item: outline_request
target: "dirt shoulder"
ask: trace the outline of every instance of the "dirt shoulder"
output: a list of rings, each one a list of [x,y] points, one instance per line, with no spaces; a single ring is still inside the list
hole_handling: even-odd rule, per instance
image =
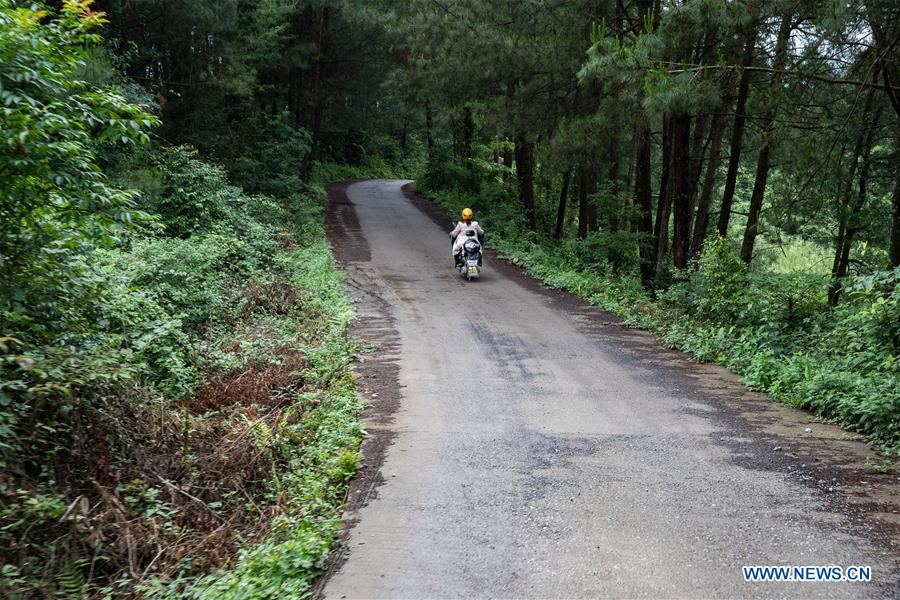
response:
[[[326,207],[326,235],[333,249],[334,256],[347,276],[346,283],[348,294],[354,301],[357,314],[349,329],[350,336],[361,343],[360,356],[352,368],[357,378],[357,388],[360,398],[368,403],[359,417],[366,434],[360,449],[363,459],[356,474],[350,484],[342,529],[337,538],[337,548],[333,551],[312,591],[312,597],[320,597],[331,574],[340,568],[345,559],[346,544],[350,531],[357,521],[357,511],[377,495],[377,489],[384,481],[381,469],[387,449],[395,437],[392,427],[394,416],[400,405],[399,366],[394,358],[399,342],[399,336],[395,328],[390,304],[377,292],[378,284],[367,276],[362,265],[370,259],[370,251],[353,206],[345,191],[355,181],[346,181],[326,185],[328,196]]]

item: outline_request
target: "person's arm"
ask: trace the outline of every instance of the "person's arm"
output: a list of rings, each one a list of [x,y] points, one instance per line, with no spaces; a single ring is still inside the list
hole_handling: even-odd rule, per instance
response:
[[[484,235],[484,231],[481,227],[477,220],[474,224],[476,231],[478,235],[483,237]]]
[[[460,221],[450,233],[449,235],[451,244],[454,244],[457,238],[461,231],[462,225]]]

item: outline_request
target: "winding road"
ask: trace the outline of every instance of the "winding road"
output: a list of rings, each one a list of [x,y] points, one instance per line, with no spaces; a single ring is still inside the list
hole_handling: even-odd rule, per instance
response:
[[[434,210],[404,191],[405,181],[375,180],[331,187],[328,232],[360,311],[354,333],[378,346],[358,366],[360,391],[371,404],[364,417],[369,436],[363,447],[366,465],[353,485],[341,550],[318,590],[326,598],[581,597],[898,597],[897,474],[875,475],[859,467],[871,451],[836,427],[813,422],[807,413],[779,406],[745,388],[720,367],[692,363],[678,352],[663,349],[652,335],[622,327],[615,318],[568,295],[548,289],[489,254],[481,281],[466,283],[452,268],[447,237]],[[742,565],[871,565],[872,583],[747,583],[742,576]]]

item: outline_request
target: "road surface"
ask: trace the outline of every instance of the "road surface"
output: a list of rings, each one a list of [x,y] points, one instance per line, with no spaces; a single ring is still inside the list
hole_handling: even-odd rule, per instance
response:
[[[344,264],[366,328],[361,333],[382,344],[380,352],[361,364],[360,389],[374,405],[366,425],[374,439],[365,455],[371,473],[354,491],[343,553],[320,590],[326,598],[567,597],[885,597],[898,595],[895,540],[839,507],[837,487],[852,484],[799,467],[815,446],[791,446],[791,438],[760,433],[727,402],[741,387],[723,375],[705,392],[693,380],[713,377],[715,368],[689,364],[679,353],[661,350],[650,336],[609,323],[609,316],[527,280],[512,267],[487,259],[483,280],[468,284],[453,270],[446,232],[401,192],[402,181],[376,180],[334,189],[329,230],[334,249]],[[874,583],[744,583],[742,565],[871,565]],[[810,419],[803,413],[779,407],[765,421],[801,438]],[[754,399],[764,411],[769,401]]]

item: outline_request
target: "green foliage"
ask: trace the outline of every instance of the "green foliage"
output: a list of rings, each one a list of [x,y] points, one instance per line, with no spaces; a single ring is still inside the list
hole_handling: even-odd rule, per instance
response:
[[[479,193],[482,181],[475,163],[468,160],[453,160],[444,152],[436,151],[429,156],[425,170],[420,180],[420,184],[423,189],[436,190],[449,190],[476,195]]]
[[[167,486],[168,476],[187,486],[203,473],[203,438],[223,425],[227,437],[241,422],[220,414],[189,415],[183,410],[213,374],[234,369],[282,369],[287,347],[305,369],[292,375],[304,391],[285,401],[302,419],[254,423],[255,443],[271,466],[261,496],[250,500],[281,516],[259,527],[258,546],[247,545],[235,573],[269,569],[286,577],[283,588],[306,589],[336,530],[348,478],[355,468],[360,433],[354,384],[347,368],[355,350],[345,331],[352,313],[322,231],[323,190],[301,184],[296,167],[308,151],[308,136],[278,120],[257,122],[260,133],[232,165],[255,194],[231,184],[224,168],[205,161],[188,145],[138,152],[118,150],[111,180],[102,172],[98,156],[116,154],[108,144],[143,140],[153,119],[111,92],[91,88],[73,78],[85,45],[94,42],[85,3],[68,3],[57,18],[0,5],[0,40],[5,160],[2,247],[3,290],[0,347],[0,464],[4,471],[0,509],[0,538],[5,566],[0,581],[4,595],[55,594],[84,596],[132,590],[140,571],[169,573],[146,588],[171,593],[203,576],[203,559],[195,550],[179,554],[177,543],[198,534]],[[218,489],[227,482],[201,488],[211,510],[233,510],[247,503],[237,490]],[[227,567],[191,589],[221,586],[232,577]],[[123,192],[108,181],[129,182],[142,192]],[[131,553],[132,544],[157,544],[152,552]],[[131,482],[115,487],[113,473]],[[134,540],[141,527],[149,539]]]
[[[165,149],[158,158],[162,173],[160,193],[151,199],[150,210],[160,216],[167,236],[187,237],[197,231],[209,230],[225,219],[230,197],[235,195],[235,189],[228,186],[224,169],[201,161],[196,150],[189,147],[179,147]]]
[[[696,354],[700,359],[720,362],[743,376],[749,386],[767,391],[778,400],[811,409],[816,414],[856,430],[890,447],[900,444],[900,386],[900,371],[896,362],[900,327],[896,288],[899,272],[883,273],[856,279],[852,284],[851,299],[831,314],[824,309],[825,277],[748,272],[726,241],[720,240],[708,246],[698,269],[660,297],[660,326],[667,342]]]
[[[303,376],[307,381],[314,381],[323,391],[316,395],[312,410],[303,411],[303,418],[293,424],[289,420],[276,429],[258,430],[259,443],[291,468],[272,474],[267,493],[271,502],[287,499],[283,512],[272,522],[267,536],[260,544],[243,549],[234,565],[199,578],[186,578],[173,581],[149,581],[141,587],[149,597],[169,596],[174,590],[186,586],[185,596],[193,598],[267,598],[277,594],[298,598],[305,594],[327,555],[339,526],[348,480],[355,471],[359,457],[357,449],[362,433],[357,416],[359,407],[354,380],[347,368],[354,357],[355,347],[346,336],[346,328],[353,315],[352,307],[344,295],[341,285],[343,278],[333,262],[327,242],[321,237],[312,245],[287,252],[277,257],[277,264],[293,285],[304,292],[306,314],[315,315],[315,334],[303,344],[302,351],[309,365]]]
[[[345,334],[351,313],[321,228],[324,190],[308,183],[362,177],[413,178],[454,216],[470,205],[488,231],[488,242],[530,273],[661,334],[668,342],[737,371],[749,385],[898,447],[898,271],[885,271],[895,146],[883,124],[891,108],[881,95],[862,111],[857,86],[832,86],[828,78],[866,79],[876,56],[888,66],[896,63],[893,26],[867,50],[857,35],[893,21],[894,4],[880,1],[821,10],[812,5],[724,3],[711,0],[666,5],[642,15],[638,4],[458,2],[452,10],[416,3],[172,0],[161,19],[156,0],[109,0],[110,24],[84,0],[66,0],[46,10],[0,0],[0,466],[0,547],[4,547],[0,587],[4,595],[107,596],[129,594],[243,597],[304,596],[336,532],[347,483],[358,462],[358,403],[347,367],[356,349]],[[659,165],[659,132],[667,117],[692,115],[691,143],[674,147],[699,181],[712,146],[705,117],[723,110],[730,126],[742,46],[755,47],[744,157],[771,141],[772,163],[753,267],[739,261],[729,240],[711,239],[695,267],[659,277],[672,285],[652,297],[639,282],[640,249],[650,235],[631,232],[638,221],[632,176],[639,157],[631,132],[650,128],[649,164]],[[585,239],[550,240],[556,215],[555,192],[565,172],[599,215]],[[517,150],[510,138],[534,142],[537,228],[528,230],[514,170],[499,162]],[[824,309],[833,233],[850,227],[855,237],[849,264],[865,277],[845,277],[842,304]],[[780,86],[771,85],[772,9],[787,12],[808,43],[791,42]],[[756,171],[746,163],[738,171],[736,215],[745,214]],[[221,518],[237,523],[234,538],[210,544],[203,524]],[[856,157],[846,133],[872,126],[871,149]],[[173,147],[139,150],[153,126]],[[144,108],[152,102],[166,119],[161,124]],[[192,490],[191,511],[174,499]],[[97,31],[102,24],[113,41],[105,48]],[[565,227],[575,220],[571,193]]]
[[[63,313],[85,293],[71,252],[81,246],[113,243],[127,225],[142,216],[135,209],[135,194],[111,187],[95,162],[98,144],[130,145],[147,140],[146,129],[157,121],[111,90],[95,88],[74,77],[90,46],[98,41],[93,31],[101,21],[98,17],[82,15],[83,3],[67,2],[59,13],[48,17],[43,11],[13,8],[11,2],[0,2],[0,154],[0,211],[4,225],[0,233],[0,277],[4,282],[0,311],[16,313],[21,318],[39,319],[49,311]]]
[[[101,423],[101,414],[124,404],[139,412],[141,403],[160,404],[159,420],[179,418],[176,402],[189,397],[211,369],[245,369],[247,364],[280,363],[280,348],[289,347],[304,357],[305,371],[297,374],[306,391],[297,398],[299,420],[285,419],[275,428],[258,421],[253,427],[257,446],[276,466],[258,504],[280,507],[260,544],[246,546],[233,568],[224,568],[207,577],[191,563],[197,556],[184,555],[176,578],[118,583],[125,585],[140,584],[148,595],[168,595],[187,585],[196,597],[216,597],[230,590],[244,598],[255,585],[261,598],[275,589],[305,591],[329,549],[338,525],[347,482],[357,465],[360,433],[355,383],[347,368],[356,351],[345,330],[353,313],[321,227],[323,190],[310,188],[286,201],[248,194],[228,184],[222,171],[202,161],[190,148],[174,148],[160,154],[177,157],[169,163],[158,159],[150,181],[185,182],[180,189],[169,183],[152,187],[154,205],[166,211],[188,186],[193,200],[221,218],[194,221],[189,231],[182,211],[160,215],[160,220],[180,224],[187,237],[169,237],[150,228],[132,233],[128,244],[106,249],[83,248],[83,274],[95,293],[77,315],[81,330],[64,332],[66,347],[8,336],[0,341],[4,378],[0,380],[2,452],[6,467],[22,474],[57,455],[65,462],[73,459],[66,448],[90,439],[90,431],[72,423]],[[91,568],[97,577],[104,569],[80,558],[77,542],[80,528],[66,529],[58,518],[78,493],[89,493],[85,480],[58,475],[50,468],[16,498],[5,494],[2,541],[28,560],[6,570],[2,581],[8,591],[50,589],[39,573],[57,572],[56,580],[96,591],[83,577]],[[123,505],[163,535],[181,536],[184,530],[172,529],[177,508],[157,487],[143,483],[120,490]],[[290,302],[269,316],[263,315],[247,285],[288,286]],[[132,451],[126,432],[109,431],[113,454],[104,460],[126,460]],[[41,535],[22,536],[38,521],[39,507],[54,526],[45,530],[60,540],[54,545]],[[264,337],[247,340],[239,351],[233,350],[235,333],[247,328],[256,335],[271,330]],[[59,556],[48,572],[41,566],[49,552]],[[191,428],[204,428],[203,418],[193,418]],[[115,547],[103,547],[102,552],[116,556]],[[34,431],[20,428],[23,422],[34,424]]]
[[[311,180],[323,183],[365,178],[380,179],[411,179],[422,170],[425,160],[425,151],[420,142],[413,140],[404,152],[394,146],[394,142],[390,138],[378,137],[372,142],[372,149],[360,148],[360,156],[348,162],[315,162]]]
[[[728,322],[738,318],[746,305],[743,301],[744,279],[747,270],[746,266],[737,255],[731,242],[725,238],[717,237],[707,241],[696,272],[690,276],[680,285],[668,290],[665,302],[672,307],[680,307],[684,312],[696,314],[697,319]]]
[[[114,244],[142,214],[136,210],[136,194],[112,187],[96,163],[97,151],[103,144],[133,145],[147,140],[146,129],[157,121],[109,89],[96,88],[75,78],[91,47],[100,40],[93,32],[102,21],[101,16],[88,10],[89,2],[65,2],[58,13],[16,8],[6,1],[0,3],[0,163],[0,214],[4,219],[0,235],[0,279],[4,280],[0,301],[0,332],[4,337],[0,389],[1,459],[6,467],[24,467],[20,454],[30,442],[48,451],[65,442],[65,430],[58,421],[80,407],[79,390],[90,389],[99,396],[135,372],[122,362],[123,352],[102,321],[103,306],[108,306],[105,280],[87,256],[92,248]],[[27,422],[29,431],[18,430]]]
[[[303,160],[310,151],[310,136],[306,131],[290,125],[288,114],[271,117],[259,112],[251,114],[240,120],[232,133],[230,154],[236,155],[229,170],[232,179],[248,191],[283,198],[290,197],[302,188],[301,169]]]

